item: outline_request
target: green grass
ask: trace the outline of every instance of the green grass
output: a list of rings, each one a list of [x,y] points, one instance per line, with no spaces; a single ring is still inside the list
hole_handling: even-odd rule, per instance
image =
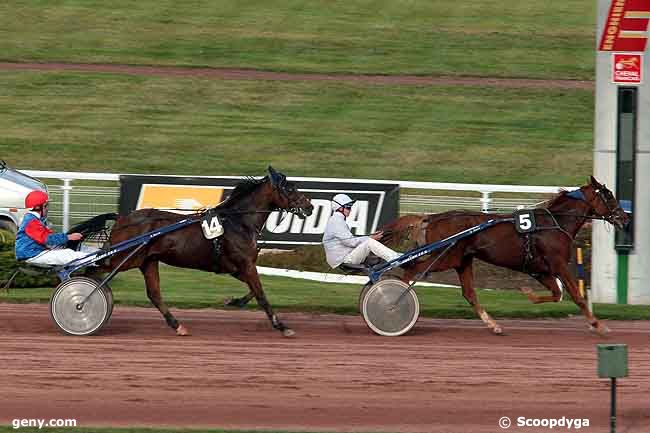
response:
[[[325,283],[269,276],[261,279],[271,305],[278,311],[306,311],[348,314],[358,314],[357,308],[360,285]],[[249,291],[244,284],[228,276],[217,276],[207,273],[161,266],[161,285],[164,298],[168,305],[179,308],[222,308],[224,298],[231,296],[241,296]],[[533,305],[520,292],[500,290],[479,290],[478,294],[481,304],[493,315],[498,318],[564,317],[580,314],[577,307],[568,299],[559,303]],[[422,315],[427,317],[450,318],[476,318],[474,312],[462,296],[460,289],[423,287],[418,289]],[[116,304],[152,307],[145,293],[143,279],[138,270],[121,273],[111,284]],[[595,313],[602,319],[650,319],[650,306],[627,306],[596,304]],[[52,289],[15,289],[6,294],[0,291],[0,302],[48,302]],[[257,309],[256,303],[252,301],[248,308]]]
[[[458,182],[557,185],[582,184],[592,169],[593,94],[582,90],[508,89],[477,87],[420,87],[311,82],[226,81],[70,73],[5,73],[0,73],[0,146],[3,158],[15,167],[83,171],[215,175],[262,175],[269,163],[293,176],[328,176]]]
[[[589,0],[554,2],[527,0],[512,2],[485,0],[478,2],[452,2],[440,0],[346,0],[324,1],[286,0],[249,1],[233,0],[197,0],[178,2],[170,0],[115,1],[79,0],[24,0],[1,3],[0,8],[0,59],[14,61],[59,61],[259,68],[273,70],[327,72],[439,74],[581,79],[594,79],[594,44],[596,24],[596,3]]]

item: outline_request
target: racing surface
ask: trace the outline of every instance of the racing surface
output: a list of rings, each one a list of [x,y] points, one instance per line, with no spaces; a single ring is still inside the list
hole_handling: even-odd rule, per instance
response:
[[[576,80],[566,80],[503,78],[407,75],[335,74],[317,73],[300,73],[278,72],[249,69],[167,66],[156,66],[112,64],[58,63],[26,63],[0,62],[0,70],[9,71],[65,71],[99,73],[112,73],[151,76],[174,77],[196,77],[219,80],[254,80],[277,81],[305,81],[354,82],[383,85],[439,85],[480,86],[504,88],[578,89],[593,90],[595,85],[592,81]]]
[[[298,334],[290,340],[272,330],[262,312],[202,310],[176,311],[177,317],[193,331],[193,337],[176,337],[155,309],[117,306],[108,325],[95,337],[61,336],[50,320],[47,305],[0,304],[0,368],[0,422],[7,425],[15,418],[75,418],[78,426],[173,426],[312,431],[454,432],[459,433],[499,432],[498,419],[507,415],[514,421],[508,432],[567,431],[608,432],[609,381],[596,378],[596,343],[627,343],[629,347],[630,377],[619,381],[619,433],[650,432],[650,322],[609,322],[612,334],[607,340],[590,333],[581,318],[537,321],[500,320],[508,336],[492,336],[480,321],[421,319],[410,334],[392,339],[371,334],[360,317],[282,313],[282,317]],[[588,418],[590,426],[577,429],[516,427],[517,417],[556,418]]]

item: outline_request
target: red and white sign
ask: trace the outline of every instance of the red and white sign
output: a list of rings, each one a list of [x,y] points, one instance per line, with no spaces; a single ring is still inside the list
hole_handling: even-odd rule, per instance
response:
[[[612,55],[613,83],[628,84],[640,84],[642,79],[643,59],[642,54],[613,53]]]
[[[644,52],[649,35],[650,17],[650,0],[612,0],[599,45],[599,51],[634,52]]]

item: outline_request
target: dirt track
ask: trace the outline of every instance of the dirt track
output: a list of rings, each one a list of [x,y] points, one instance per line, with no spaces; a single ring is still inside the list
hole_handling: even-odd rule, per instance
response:
[[[173,66],[139,66],[131,65],[109,64],[59,63],[22,63],[0,62],[0,70],[35,71],[42,71],[59,72],[64,71],[98,73],[110,73],[151,76],[174,77],[198,77],[207,79],[226,80],[308,81],[349,82],[383,85],[406,85],[429,86],[433,85],[452,86],[467,86],[513,88],[572,89],[594,90],[594,82],[581,80],[555,80],[512,78],[475,77],[396,75],[348,74],[306,73],[296,73],[278,72],[249,69],[185,67]]]
[[[286,339],[270,329],[262,313],[206,310],[178,312],[177,316],[194,331],[192,338],[175,337],[155,310],[117,306],[109,325],[98,336],[82,338],[61,336],[50,321],[46,305],[22,305],[0,304],[0,364],[3,370],[0,385],[0,423],[8,423],[15,418],[76,418],[79,426],[204,426],[228,428],[275,428],[289,430],[444,432],[470,433],[503,431],[496,425],[500,416],[539,418],[588,418],[591,425],[580,432],[608,432],[608,382],[596,378],[596,342],[626,342],[630,348],[630,378],[620,381],[619,433],[650,432],[650,322],[610,322],[613,334],[606,341],[589,333],[581,319],[542,321],[501,321],[509,335],[503,338],[490,335],[478,321],[421,319],[412,335],[387,339],[370,334],[358,316],[282,315],[297,332],[297,338]],[[511,427],[508,432],[552,431]],[[569,430],[556,427],[553,432]]]

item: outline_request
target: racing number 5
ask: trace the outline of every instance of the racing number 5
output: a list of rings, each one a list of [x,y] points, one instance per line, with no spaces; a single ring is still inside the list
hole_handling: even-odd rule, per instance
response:
[[[532,223],[531,218],[530,220],[531,215],[527,213],[523,213],[518,215],[519,220],[518,223],[519,227],[523,230],[530,230],[532,227]]]

